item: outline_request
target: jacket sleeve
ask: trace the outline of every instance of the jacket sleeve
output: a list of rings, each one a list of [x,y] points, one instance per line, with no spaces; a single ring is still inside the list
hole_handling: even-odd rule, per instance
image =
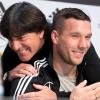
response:
[[[84,66],[83,72],[83,76],[88,82],[88,84],[93,84],[91,83],[99,82],[100,80],[100,59],[97,54],[95,50],[95,49],[91,43],[91,46],[89,50],[85,56],[83,61],[81,65]]]
[[[2,58],[2,63],[3,75],[7,72],[14,68],[20,61],[17,55],[9,46],[8,44],[4,51]],[[7,78],[4,82],[4,92],[5,90],[4,96],[9,96],[9,92],[11,84],[11,83]]]
[[[4,51],[2,58],[2,63],[3,73],[4,73],[14,68],[20,61],[17,54],[9,47],[9,46],[8,44]]]

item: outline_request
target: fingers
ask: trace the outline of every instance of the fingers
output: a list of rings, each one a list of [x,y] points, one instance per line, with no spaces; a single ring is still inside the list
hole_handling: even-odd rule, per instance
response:
[[[30,64],[26,64],[22,63],[18,65],[18,69],[20,73],[20,70],[24,70],[23,71],[22,73],[26,75],[33,75],[37,73],[37,70],[34,68],[36,67],[34,67]]]
[[[100,100],[100,87],[99,87],[95,89],[95,95],[98,100]]]
[[[42,90],[47,87],[42,85],[37,84],[33,84],[33,86],[35,89]]]
[[[28,71],[29,73],[33,75],[37,73],[37,70],[35,69],[36,68],[29,64],[24,64],[22,65],[24,70]]]
[[[43,97],[35,96],[32,95],[32,97],[28,96],[28,97],[25,95],[19,95],[17,99],[18,100],[44,100],[44,98]],[[33,94],[34,94],[34,93],[33,92]]]
[[[79,88],[85,87],[84,89],[85,91],[94,90],[97,88],[100,87],[100,82],[95,83],[90,85],[86,86],[87,81],[85,80],[82,82],[77,86]],[[85,87],[86,86],[86,87]]]
[[[19,78],[24,77],[26,76],[23,74],[15,74],[15,76],[14,74],[12,78],[11,75],[9,79],[11,80],[15,78]]]
[[[98,82],[93,84],[92,84],[86,87],[86,90],[94,90],[98,88],[99,86],[100,88],[100,82]]]
[[[20,64],[13,69],[9,72],[9,80],[13,80],[15,78],[19,77],[23,77],[27,75],[30,76],[35,75],[37,73],[37,69],[36,71],[35,67],[31,66],[33,65],[27,64],[22,63]]]
[[[87,81],[88,80],[84,80],[84,81],[80,83],[77,87],[80,88],[84,87],[85,85],[86,87]]]
[[[18,96],[17,99],[18,100],[29,100],[35,97],[34,93],[36,92],[28,92],[30,93],[26,93]]]
[[[42,96],[40,92],[28,92],[30,93],[26,93],[18,96],[17,99],[18,100],[41,100],[43,97],[44,99],[43,94]],[[48,100],[48,99],[47,98],[47,100]]]
[[[37,92],[28,92],[30,93],[26,93],[18,96],[18,98],[31,98],[36,96],[35,93]]]
[[[82,82],[77,86],[73,89],[72,94],[71,92],[70,100],[75,100],[73,99],[77,100],[75,99],[84,100],[90,100],[88,99],[92,100],[99,100],[100,99],[100,82],[95,83],[91,85],[86,86],[86,83],[88,82],[84,81]],[[98,98],[99,98],[99,99],[98,99]]]
[[[89,91],[88,92],[89,95],[91,93],[90,97],[93,97],[94,99],[95,100],[100,100],[100,82],[98,82],[93,84],[92,84],[88,86],[86,86],[85,91]]]
[[[21,69],[17,71],[16,74],[16,75],[21,74],[24,76],[27,75],[28,76],[32,76],[33,75],[29,70]],[[35,73],[34,72],[34,74],[35,74]]]
[[[17,100],[57,100],[57,98],[56,93],[51,90],[45,86],[39,85],[34,84],[33,86],[36,88],[40,89],[40,91],[35,92],[31,92],[20,95],[19,95]]]

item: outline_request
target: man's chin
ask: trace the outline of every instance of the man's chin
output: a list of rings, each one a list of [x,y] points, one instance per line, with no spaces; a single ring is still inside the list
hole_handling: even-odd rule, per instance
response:
[[[19,59],[23,62],[26,62],[30,60],[30,58],[21,58]]]
[[[77,59],[77,60],[73,62],[77,65],[78,65],[82,63],[83,59]]]
[[[82,61],[81,59],[78,63],[77,61],[77,65],[78,65],[82,63]]]

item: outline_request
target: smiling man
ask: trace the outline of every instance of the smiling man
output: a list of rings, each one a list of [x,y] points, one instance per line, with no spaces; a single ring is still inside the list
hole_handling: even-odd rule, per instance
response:
[[[1,24],[1,34],[9,40],[9,46],[11,49],[15,54],[16,55],[12,55],[13,59],[13,62],[11,59],[11,63],[7,63],[8,66],[6,66],[5,65],[4,70],[11,70],[10,78],[7,80],[6,79],[7,74],[4,75],[5,85],[5,95],[9,96],[10,94],[11,87],[9,86],[11,85],[8,80],[13,81],[11,94],[14,95],[15,90],[17,87],[19,81],[20,84],[20,79],[23,80],[19,77],[24,77],[23,82],[22,80],[24,86],[25,84],[26,86],[26,89],[28,87],[27,85],[29,85],[29,87],[28,89],[25,90],[25,92],[29,91],[33,91],[32,85],[31,81],[33,77],[35,77],[37,76],[36,82],[38,82],[38,78],[40,79],[43,85],[44,85],[52,81],[54,81],[50,77],[48,80],[49,75],[46,75],[46,77],[42,74],[40,74],[41,67],[43,68],[42,71],[44,70],[47,70],[48,64],[46,59],[49,51],[50,46],[49,45],[49,41],[47,41],[47,37],[46,36],[48,28],[48,24],[44,14],[35,6],[27,2],[19,2],[21,3],[16,3],[7,9],[2,19]],[[35,69],[37,69],[37,73],[36,76],[34,76],[35,71],[36,73]],[[27,82],[30,82],[30,83],[24,84],[24,83],[27,78]],[[11,56],[12,53],[7,53]],[[48,72],[44,71],[44,73],[46,73]],[[15,78],[17,80],[12,80]],[[48,69],[52,69],[51,67]],[[25,88],[23,88],[21,89],[25,89]],[[21,84],[20,86],[22,86]],[[10,65],[11,64],[13,65]]]
[[[78,66],[83,60],[84,57],[91,45],[91,38],[92,34],[91,29],[91,21],[90,19],[82,10],[74,8],[66,8],[59,11],[58,12],[54,17],[52,27],[51,37],[53,42],[53,51],[50,56],[51,58],[51,60],[49,60],[50,65],[52,65],[57,75],[59,81],[56,82],[60,83],[59,85],[59,92],[57,92],[58,97],[68,97],[70,92],[71,92],[71,96],[68,98],[71,100],[94,100],[98,98],[99,98],[100,93],[100,82],[90,85],[86,86],[86,83],[90,81],[85,78],[86,74],[87,73],[84,73],[85,68],[84,67],[86,66]],[[27,98],[31,100],[31,99],[44,100],[42,97],[43,95],[45,96],[47,92],[47,90],[45,87],[39,85],[33,86],[41,91],[35,93],[35,92],[26,93],[19,96],[18,97],[19,100],[21,100]],[[57,99],[48,98],[50,99],[45,99],[46,100],[55,100]],[[50,96],[51,98],[51,95]]]
[[[91,34],[91,23],[90,19],[85,13],[78,9],[72,8],[66,8],[57,13],[59,14],[57,14],[54,18],[53,23],[53,30],[51,34],[51,36],[53,43],[53,66],[54,68],[57,72],[58,76],[60,80],[61,85],[60,88],[63,91],[72,91],[73,88],[77,82],[76,81],[78,77],[78,75],[81,75],[77,72],[78,70],[77,65],[79,65],[82,61],[84,57],[84,56],[87,52],[90,47],[91,43],[90,44]],[[70,84],[67,84],[67,80],[68,82]]]
[[[28,21],[26,20],[22,21],[25,17],[21,16],[32,11],[32,8],[30,11],[30,6],[26,7],[24,6],[23,8],[23,3],[21,4],[16,4],[6,11],[6,12],[3,18],[2,22],[2,34],[6,37],[8,37],[10,42],[10,46],[18,55],[21,61],[20,62],[18,66],[10,71],[10,75],[14,76],[12,84],[12,93],[11,93],[14,97],[14,99],[18,98],[20,100],[26,100],[24,99],[33,100],[57,100],[57,96],[60,97],[70,97],[71,100],[94,100],[99,97],[100,93],[100,82],[96,83],[92,82],[90,86],[88,83],[86,87],[86,82],[90,83],[90,80],[85,77],[89,76],[89,75],[85,73],[85,65],[81,66],[78,66],[82,61],[84,57],[91,45],[90,38],[91,40],[91,21],[90,19],[82,10],[74,8],[66,8],[61,10],[55,15],[53,20],[51,36],[53,44],[53,49],[50,49],[54,51],[50,53],[50,55],[48,60],[49,64],[45,59],[40,60],[41,58],[41,54],[40,52],[36,59],[35,54],[32,58],[31,54],[33,55],[36,50],[34,50],[33,46],[32,48],[29,41],[31,37],[35,38],[40,41],[43,36],[42,31],[43,33],[43,30],[39,31],[41,33],[40,34],[35,30],[32,31],[32,33],[29,31],[23,32],[23,35],[19,36],[18,33],[20,33],[19,31],[15,32],[16,28],[11,30],[14,30],[14,35],[11,35],[11,31],[5,32],[5,27],[8,28],[10,27],[6,27],[4,23],[3,22],[7,23],[7,18],[5,17],[11,17],[13,15],[14,20],[11,20],[11,22],[15,21],[17,22],[12,24],[15,24],[21,21],[21,22],[20,26],[24,24],[21,23]],[[33,76],[34,72],[33,66],[37,68],[38,74],[34,75]],[[43,48],[44,54],[43,52],[42,57],[43,59],[46,52],[46,51],[49,53],[47,49],[45,50]],[[20,29],[27,30],[27,28],[22,27],[20,28],[19,26],[18,30]],[[35,17],[35,20],[32,22],[37,22],[37,19],[41,18],[40,16],[39,18]],[[41,43],[39,42],[40,46],[37,44],[38,50],[41,46],[42,42]],[[19,73],[18,74],[17,69],[21,69],[20,70],[19,72],[23,72],[24,73]],[[8,11],[11,10],[11,12],[15,12],[14,14],[12,13],[8,16],[10,12]],[[15,17],[15,16],[18,12],[18,17]],[[52,65],[52,67],[47,67],[48,65]],[[18,76],[23,78],[16,78],[15,76],[19,77]],[[36,27],[32,27],[32,29],[36,29]],[[35,43],[31,44],[35,47]],[[27,8],[28,12],[24,9]],[[11,28],[14,25],[10,25]],[[26,69],[28,65],[29,69]],[[17,72],[17,76],[14,74]],[[28,16],[25,18],[29,18],[29,16]],[[15,20],[18,18],[18,21]],[[71,93],[71,96],[68,94]],[[26,34],[27,32],[27,36],[26,38]],[[87,82],[85,81],[83,80],[87,80]],[[33,21],[28,20],[31,22]],[[36,32],[37,34],[33,33]],[[35,59],[36,61],[32,60]],[[43,22],[42,25],[44,25]],[[28,28],[31,29],[31,27]],[[38,84],[40,85],[35,85]]]

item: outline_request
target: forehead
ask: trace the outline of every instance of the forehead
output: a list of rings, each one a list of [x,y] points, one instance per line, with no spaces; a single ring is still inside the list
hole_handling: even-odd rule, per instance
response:
[[[64,26],[64,30],[70,30],[83,31],[83,29],[85,33],[85,31],[88,32],[86,31],[90,32],[91,30],[91,22],[86,20],[79,20],[72,18],[68,18],[70,19],[65,20]]]
[[[30,33],[26,33],[22,35],[14,36],[10,39],[12,40],[14,39],[18,39],[29,38],[34,38],[38,35],[36,33],[32,32]]]

